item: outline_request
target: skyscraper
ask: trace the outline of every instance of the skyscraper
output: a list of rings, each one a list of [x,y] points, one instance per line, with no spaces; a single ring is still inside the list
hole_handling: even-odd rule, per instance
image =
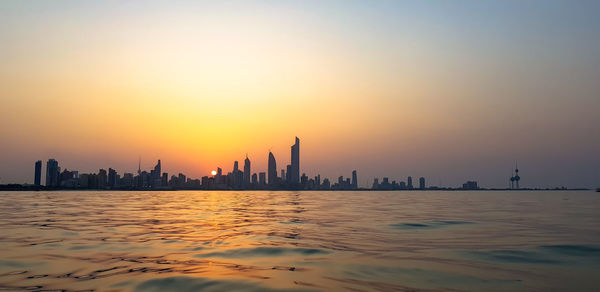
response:
[[[412,182],[412,177],[410,176],[408,176],[407,181],[407,187],[408,189],[412,189],[414,188]]]
[[[117,184],[117,174],[115,170],[111,168],[109,168],[108,173],[108,186],[111,187],[115,187]]]
[[[108,180],[107,171],[104,169],[100,169],[97,176],[98,182],[98,188],[102,189],[106,188],[107,184],[107,178]]]
[[[58,164],[58,162],[54,159],[50,159],[47,161],[46,172],[46,186],[54,187],[58,186],[58,181],[60,170]]]
[[[271,151],[270,153],[269,151],[268,162],[268,183],[269,185],[273,185],[276,183],[277,175],[276,161],[274,156]]]
[[[41,184],[41,176],[42,162],[41,160],[37,160],[35,164],[35,168],[34,183],[36,186],[40,186]]]
[[[299,147],[300,142],[298,137],[295,137],[295,144],[291,146],[291,167],[290,182],[293,184],[298,184],[299,182],[300,177],[299,172],[300,167],[299,166],[300,163],[299,158]]]
[[[355,170],[354,169],[352,173],[352,177],[351,188],[353,189],[357,189],[357,171]]]
[[[248,155],[246,155],[246,158],[244,162],[243,181],[245,186],[246,186],[250,185],[251,173],[251,163],[248,157]]]
[[[419,180],[419,189],[424,190],[425,188],[425,179],[424,177],[420,177]]]

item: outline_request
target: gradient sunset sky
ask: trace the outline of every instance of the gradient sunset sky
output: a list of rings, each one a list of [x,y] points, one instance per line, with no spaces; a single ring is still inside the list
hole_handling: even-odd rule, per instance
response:
[[[374,176],[406,181],[406,176],[426,177],[429,185],[457,186],[467,180],[476,180],[485,187],[506,187],[514,165],[518,161],[524,187],[599,187],[600,179],[600,1],[512,1],[28,1],[0,1],[0,183],[33,183],[34,161],[56,158],[62,167],[88,173],[113,166],[119,173],[137,171],[138,157],[142,156],[142,168],[149,169],[161,158],[164,171],[199,178],[219,166],[228,171],[248,153],[255,171],[265,171],[269,148],[274,152],[280,170],[290,161],[290,146],[297,135],[301,140],[301,172],[335,179],[357,169],[361,186],[369,186]]]

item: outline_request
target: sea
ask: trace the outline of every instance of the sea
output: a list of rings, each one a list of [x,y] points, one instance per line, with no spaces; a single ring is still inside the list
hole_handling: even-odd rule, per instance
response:
[[[38,192],[0,192],[0,291],[600,291],[600,194],[592,191],[158,191],[42,191]]]

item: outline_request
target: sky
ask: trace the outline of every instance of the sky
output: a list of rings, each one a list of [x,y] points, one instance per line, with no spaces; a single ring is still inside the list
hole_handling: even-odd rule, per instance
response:
[[[202,177],[218,167],[230,172],[236,159],[242,163],[248,153],[254,172],[266,171],[268,152],[273,151],[280,170],[290,163],[290,148],[296,135],[300,138],[301,172],[333,179],[357,169],[360,186],[370,186],[375,176],[399,181],[424,176],[428,185],[457,186],[470,179],[485,187],[505,187],[517,162],[523,187],[600,187],[600,1],[488,1],[4,1],[0,1],[0,183],[33,183],[34,161],[56,158],[61,167],[86,173],[112,167],[120,173],[137,171],[140,156],[143,170],[152,168],[158,158],[169,175],[181,172],[191,177]]]

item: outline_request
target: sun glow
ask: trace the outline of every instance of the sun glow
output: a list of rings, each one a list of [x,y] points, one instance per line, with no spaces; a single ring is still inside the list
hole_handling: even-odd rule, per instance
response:
[[[211,173],[213,176],[217,174],[217,171],[213,170],[212,172],[211,170]]]

